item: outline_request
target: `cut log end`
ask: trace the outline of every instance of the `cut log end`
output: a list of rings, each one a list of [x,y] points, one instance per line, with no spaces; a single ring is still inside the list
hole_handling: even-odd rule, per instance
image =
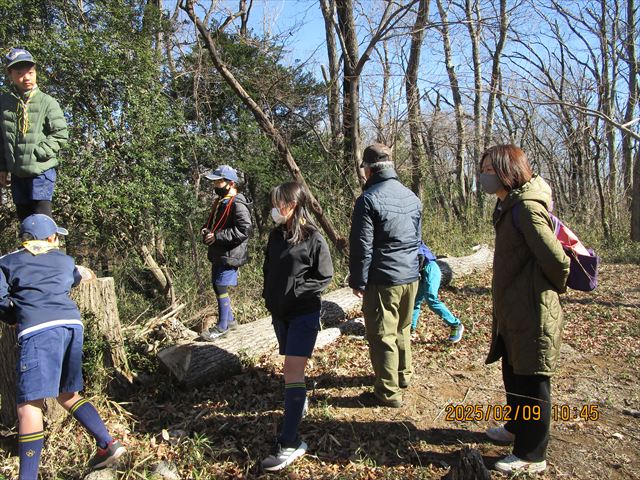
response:
[[[479,451],[476,449],[465,446],[460,451],[457,465],[451,467],[449,471],[443,478],[443,480],[466,480],[470,479],[479,480],[491,480],[491,472],[485,467],[483,459]]]

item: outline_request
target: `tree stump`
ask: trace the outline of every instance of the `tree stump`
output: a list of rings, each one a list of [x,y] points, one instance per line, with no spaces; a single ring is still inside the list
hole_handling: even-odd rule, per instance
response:
[[[5,427],[12,428],[16,422],[15,386],[17,357],[16,336],[15,329],[9,326],[3,322],[0,328],[0,424]]]
[[[117,307],[114,282],[113,278],[107,277],[84,281],[73,290],[71,295],[78,305],[85,325],[85,339],[88,335],[97,335],[104,341],[105,349],[103,353],[103,366],[106,372],[115,372],[120,379],[126,382],[131,382],[132,378],[124,349],[123,340]],[[11,429],[16,423],[15,387],[16,375],[17,350],[15,330],[3,323],[0,329],[0,424]],[[45,405],[45,413],[49,422],[53,422],[67,415],[56,401],[47,401]]]
[[[271,316],[250,323],[239,325],[236,330],[211,342],[188,341],[165,348],[157,352],[160,361],[180,383],[190,387],[211,383],[239,372],[243,365],[264,354],[274,351],[277,341],[271,323]],[[437,259],[443,271],[442,285],[473,272],[485,270],[491,266],[493,257],[492,252],[486,245],[477,248],[475,253],[469,256]],[[361,300],[352,294],[351,288],[342,288],[323,297],[321,317],[324,325],[332,325],[339,319],[344,319],[347,311],[361,308]],[[319,348],[330,343],[339,337],[340,332],[336,329],[328,329],[320,332],[317,344]]]
[[[467,480],[471,479],[476,480],[491,480],[491,474],[485,466],[481,455],[479,451],[465,445],[460,452],[459,459],[457,465],[451,467],[449,471],[443,478],[443,480]]]
[[[119,379],[127,383],[132,383],[132,377],[124,347],[124,340],[117,305],[114,279],[110,276],[83,282],[71,292],[71,296],[77,303],[86,327],[85,337],[96,335],[104,342],[105,347],[103,353],[103,367],[108,370],[113,370]]]

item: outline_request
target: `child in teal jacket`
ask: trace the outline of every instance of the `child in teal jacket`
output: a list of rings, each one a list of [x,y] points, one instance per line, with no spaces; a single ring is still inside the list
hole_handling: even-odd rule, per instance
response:
[[[441,281],[442,273],[436,261],[436,257],[422,241],[418,251],[418,256],[420,268],[420,278],[417,295],[415,301],[411,327],[412,335],[416,331],[421,309],[421,304],[426,301],[429,308],[440,317],[451,330],[449,341],[453,343],[457,343],[461,340],[464,330],[464,326],[458,318],[454,316],[442,301],[438,297],[438,293]]]

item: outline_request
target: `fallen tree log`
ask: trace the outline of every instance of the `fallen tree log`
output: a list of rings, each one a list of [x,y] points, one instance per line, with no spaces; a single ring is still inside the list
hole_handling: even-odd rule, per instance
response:
[[[238,325],[237,329],[213,342],[189,342],[168,347],[158,352],[159,361],[168,368],[176,379],[187,386],[194,386],[210,383],[240,372],[243,365],[264,354],[273,351],[278,344],[271,322],[271,317],[266,317],[250,323]],[[360,300],[352,294],[351,289],[343,288],[323,297],[321,317],[323,323],[344,319],[348,311],[360,307]]]
[[[265,354],[273,351],[278,345],[269,316],[253,322],[240,325],[236,330],[211,342],[189,341],[162,349],[158,353],[159,360],[179,382],[189,387],[211,383],[242,371],[242,366]],[[446,284],[453,280],[476,271],[485,270],[491,266],[493,256],[491,250],[486,246],[476,247],[476,252],[470,256],[443,258],[437,260],[443,272],[442,285]],[[333,325],[344,319],[349,311],[360,308],[361,304],[360,299],[353,295],[350,288],[342,288],[323,297],[321,317],[323,326]],[[320,332],[317,344],[318,349],[338,339],[341,329],[326,329]]]
[[[441,285],[447,285],[453,281],[476,272],[484,271],[492,266],[493,258],[493,250],[486,245],[473,246],[474,253],[470,255],[461,257],[450,257],[438,258],[437,262],[441,269],[442,273]]]

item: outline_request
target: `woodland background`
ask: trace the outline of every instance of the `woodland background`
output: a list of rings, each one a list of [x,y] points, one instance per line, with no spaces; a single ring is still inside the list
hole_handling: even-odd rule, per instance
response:
[[[359,195],[363,173],[357,167],[362,148],[374,140],[393,145],[398,172],[425,203],[425,240],[440,254],[454,254],[491,236],[489,217],[494,200],[477,191],[475,177],[481,152],[495,143],[515,142],[527,152],[535,168],[553,186],[556,212],[606,257],[638,259],[640,235],[640,165],[638,101],[637,5],[634,0],[551,1],[544,3],[528,1],[421,0],[396,2],[325,0],[304,3],[323,17],[326,33],[320,79],[311,73],[318,59],[292,60],[286,34],[277,37],[264,28],[260,37],[248,28],[254,1],[204,3],[147,1],[1,0],[0,50],[23,44],[39,59],[39,85],[61,102],[71,129],[71,140],[63,155],[54,208],[56,219],[71,230],[67,243],[68,252],[106,275],[114,275],[122,289],[122,302],[154,307],[181,297],[196,308],[208,301],[208,265],[197,234],[211,202],[211,185],[201,182],[201,174],[225,162],[244,172],[243,190],[255,205],[256,233],[252,246],[254,262],[243,272],[246,277],[258,276],[263,239],[270,226],[268,193],[275,184],[293,177],[305,180],[316,199],[320,222],[334,246],[348,234],[352,201]],[[15,245],[13,208],[5,190],[0,208],[1,247],[7,252]],[[281,6],[280,14],[286,18],[287,8],[272,0],[262,3],[263,23],[269,25],[269,7]]]

